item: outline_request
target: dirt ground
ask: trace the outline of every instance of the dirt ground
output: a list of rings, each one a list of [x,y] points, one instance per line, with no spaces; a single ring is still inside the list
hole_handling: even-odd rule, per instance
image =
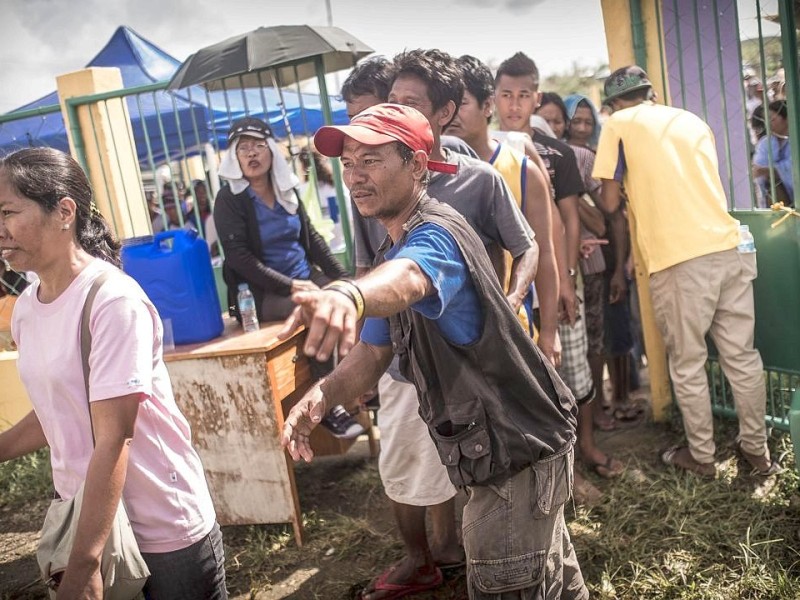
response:
[[[324,598],[351,598],[375,575],[401,555],[390,508],[380,488],[376,459],[370,458],[366,442],[359,441],[346,456],[321,459],[309,465],[298,465],[296,473],[302,511],[312,519],[342,522],[330,533],[318,523],[307,525],[307,543],[299,550],[291,540],[274,541],[290,537],[287,529],[280,526],[246,527],[224,527],[229,588],[232,598],[267,600]],[[38,533],[48,502],[43,500],[31,503],[21,510],[6,509],[0,512],[0,598],[29,600],[45,597],[45,590],[39,582],[35,554]],[[621,459],[646,452],[656,461],[655,450],[667,442],[668,436],[662,427],[643,426],[597,435],[604,448]],[[449,575],[444,587],[432,594],[415,596],[423,599],[466,598],[463,571]],[[594,477],[590,480],[601,488],[606,483]],[[253,546],[266,547],[263,557]]]
[[[381,487],[376,458],[370,457],[367,441],[364,435],[345,456],[317,459],[311,465],[297,464],[295,471],[301,509],[307,521],[303,548],[296,547],[289,526],[276,525],[223,527],[229,593],[234,600],[290,600],[354,598],[371,579],[403,555],[391,509]],[[47,597],[39,579],[35,551],[48,500],[31,502],[22,509],[0,509],[0,599],[34,600]],[[672,437],[669,427],[642,424],[609,432],[596,432],[596,439],[603,449],[622,461],[640,464],[657,461],[657,449],[666,446]],[[423,600],[466,599],[464,570],[447,574],[445,585],[433,592],[414,596]],[[600,489],[611,484],[591,474],[588,479]],[[575,514],[571,506],[565,511],[568,523]],[[647,387],[636,393],[647,399]],[[456,500],[463,506],[466,499],[463,495]],[[645,368],[642,383],[647,384]]]
[[[35,551],[39,536],[39,531],[49,502],[45,499],[27,505],[24,510],[6,508],[0,509],[0,598],[43,598],[43,589],[39,581],[39,573],[35,558]]]

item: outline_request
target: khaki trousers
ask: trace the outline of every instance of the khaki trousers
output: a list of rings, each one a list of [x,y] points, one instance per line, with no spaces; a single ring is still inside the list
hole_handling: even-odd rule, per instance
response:
[[[757,273],[755,253],[743,254],[733,249],[703,256],[683,262],[651,275],[650,286],[655,318],[664,339],[669,360],[669,369],[677,401],[682,413],[689,448],[694,459],[701,463],[713,463],[715,451],[711,403],[705,365],[707,358],[706,333],[710,334],[719,352],[722,369],[731,384],[739,425],[742,448],[749,453],[762,456],[766,451],[766,392],[762,360],[754,345],[754,306],[752,282]]]

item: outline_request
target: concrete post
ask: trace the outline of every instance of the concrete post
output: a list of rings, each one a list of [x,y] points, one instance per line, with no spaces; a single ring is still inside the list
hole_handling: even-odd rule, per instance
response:
[[[71,123],[65,100],[69,98],[87,96],[124,88],[119,69],[94,67],[59,76],[56,80],[59,98],[73,156],[77,156],[76,142],[84,148],[88,175],[93,188],[96,204],[117,235],[120,239],[150,234],[152,229],[141,183],[141,178],[130,120],[125,99],[119,98],[95,102],[77,108],[79,123]],[[77,131],[81,137],[80,142],[74,138]]]
[[[664,421],[667,416],[667,409],[672,401],[665,348],[663,340],[655,322],[649,286],[649,278],[644,267],[641,251],[637,243],[635,219],[630,218],[632,244],[644,339],[648,363],[653,413],[654,421]],[[618,68],[635,63],[633,31],[630,8],[630,0],[602,0],[603,16],[607,39],[610,68],[612,72]],[[662,100],[666,97],[666,92],[661,82],[667,81],[662,66],[659,37],[661,33],[657,27],[657,10],[660,10],[660,2],[647,3],[642,14],[646,39],[648,61],[645,67],[657,93]]]

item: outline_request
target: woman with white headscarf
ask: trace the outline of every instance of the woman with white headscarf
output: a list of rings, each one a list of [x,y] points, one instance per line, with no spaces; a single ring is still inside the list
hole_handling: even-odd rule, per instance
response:
[[[246,117],[234,122],[228,134],[229,150],[220,167],[220,175],[230,183],[218,193],[214,208],[214,220],[225,257],[223,275],[229,291],[229,302],[235,315],[236,293],[239,283],[247,283],[254,295],[260,322],[286,319],[294,308],[291,298],[292,293],[316,288],[333,280],[348,277],[347,272],[332,254],[327,244],[311,225],[296,191],[298,182],[276,144],[268,124],[256,118]]]

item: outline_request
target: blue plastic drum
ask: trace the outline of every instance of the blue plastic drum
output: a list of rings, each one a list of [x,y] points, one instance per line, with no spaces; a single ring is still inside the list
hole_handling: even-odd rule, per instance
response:
[[[206,341],[221,335],[224,327],[210,256],[206,242],[198,238],[196,231],[172,230],[148,236],[124,240],[121,255],[124,271],[138,282],[155,306],[163,320],[171,319],[175,344],[186,344]]]

